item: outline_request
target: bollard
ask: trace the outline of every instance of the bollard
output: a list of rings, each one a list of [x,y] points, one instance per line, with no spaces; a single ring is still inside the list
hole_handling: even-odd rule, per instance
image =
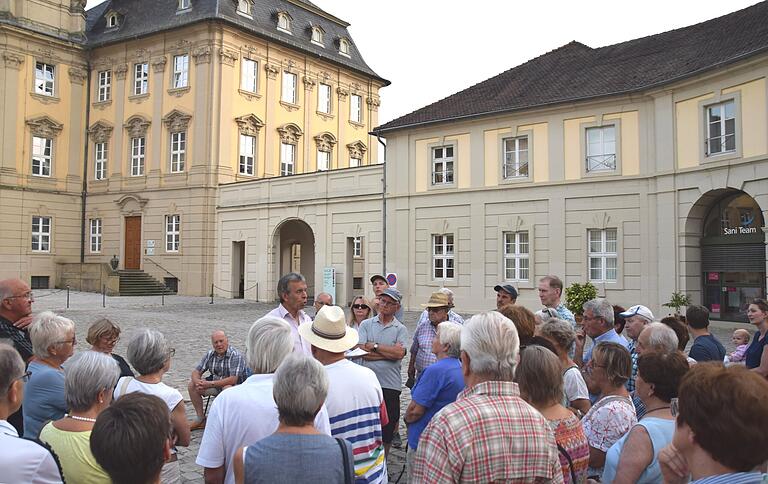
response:
[[[102,307],[105,307],[106,291],[106,287],[107,286],[103,285],[102,294]]]
[[[69,309],[70,307],[70,287],[68,284],[66,287],[67,296],[66,297],[66,308]]]
[[[164,288],[161,295],[161,305],[164,306],[164,302],[165,288]]]
[[[211,299],[209,303],[210,304],[214,304],[214,284],[211,284],[211,293],[210,295]]]

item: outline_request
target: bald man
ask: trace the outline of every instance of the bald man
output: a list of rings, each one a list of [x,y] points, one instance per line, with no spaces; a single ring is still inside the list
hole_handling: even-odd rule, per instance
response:
[[[32,356],[32,345],[26,329],[32,321],[32,304],[34,300],[32,292],[27,284],[19,279],[0,280],[0,339],[7,339],[21,355],[25,362],[29,361]]]
[[[229,345],[227,337],[223,331],[217,330],[212,333],[211,338],[212,349],[206,353],[192,373],[188,389],[190,398],[196,413],[196,419],[190,423],[190,430],[205,428],[205,417],[203,413],[203,404],[202,399],[203,395],[211,396],[216,395],[225,389],[241,382],[245,379],[246,364],[245,360],[240,352]],[[207,372],[211,373],[204,378],[203,375]]]

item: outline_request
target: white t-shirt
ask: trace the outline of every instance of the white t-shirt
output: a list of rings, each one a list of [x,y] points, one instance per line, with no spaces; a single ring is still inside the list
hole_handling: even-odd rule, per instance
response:
[[[371,483],[387,483],[387,474],[381,430],[380,410],[383,400],[383,393],[375,373],[371,370],[344,359],[325,367],[329,380],[329,388],[326,403],[330,420],[332,436],[346,439],[352,444],[355,463],[356,478]]]
[[[568,404],[574,400],[583,399],[589,399],[588,389],[584,379],[578,367],[574,366],[566,370],[563,375],[564,385],[564,396]]]
[[[226,467],[225,484],[234,484],[234,472],[232,464],[236,450],[241,447],[252,444],[274,433],[277,429],[279,421],[277,407],[273,397],[273,374],[257,374],[250,377],[243,383],[225,390],[213,401],[207,419],[206,427],[202,439],[196,461],[198,465],[209,468]],[[315,419],[315,427],[321,432],[331,436],[328,413],[324,404]]]
[[[57,465],[51,453],[39,444],[18,437],[17,431],[5,420],[0,420],[0,467],[2,471],[0,475],[0,481],[11,483],[56,484],[62,483],[62,479]]]

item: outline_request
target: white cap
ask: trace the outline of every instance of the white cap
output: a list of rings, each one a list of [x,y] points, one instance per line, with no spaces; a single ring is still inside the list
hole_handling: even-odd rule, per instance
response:
[[[653,313],[646,307],[642,305],[636,305],[631,307],[627,310],[619,314],[623,317],[628,318],[637,315],[639,315],[649,320],[649,321],[653,321],[654,319]]]

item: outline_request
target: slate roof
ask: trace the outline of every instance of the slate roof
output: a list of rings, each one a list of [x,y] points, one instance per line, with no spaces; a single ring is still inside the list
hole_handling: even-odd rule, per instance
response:
[[[756,55],[768,49],[768,2],[762,2],[742,10],[698,24],[605,47],[591,48],[581,43],[574,41],[448,97],[375,128],[373,132],[381,132],[456,119],[528,109],[543,106],[640,91],[661,86]]]
[[[349,24],[325,12],[308,0],[296,0],[301,6],[286,0],[257,0],[253,6],[253,20],[237,13],[237,2],[233,0],[191,0],[192,8],[182,13],[177,13],[178,0],[108,0],[86,11],[86,24],[87,46],[92,48],[173,29],[203,21],[217,20],[237,26],[258,36],[302,51],[310,55],[348,68],[381,81],[387,86],[391,83],[377,74],[365,62],[346,28]],[[286,11],[292,18],[291,27],[292,35],[276,29],[278,11]],[[105,14],[110,10],[118,12],[121,16],[118,29],[107,29]],[[324,47],[311,43],[311,28],[318,24],[324,31]],[[350,58],[338,53],[338,41],[345,36],[350,42]]]

